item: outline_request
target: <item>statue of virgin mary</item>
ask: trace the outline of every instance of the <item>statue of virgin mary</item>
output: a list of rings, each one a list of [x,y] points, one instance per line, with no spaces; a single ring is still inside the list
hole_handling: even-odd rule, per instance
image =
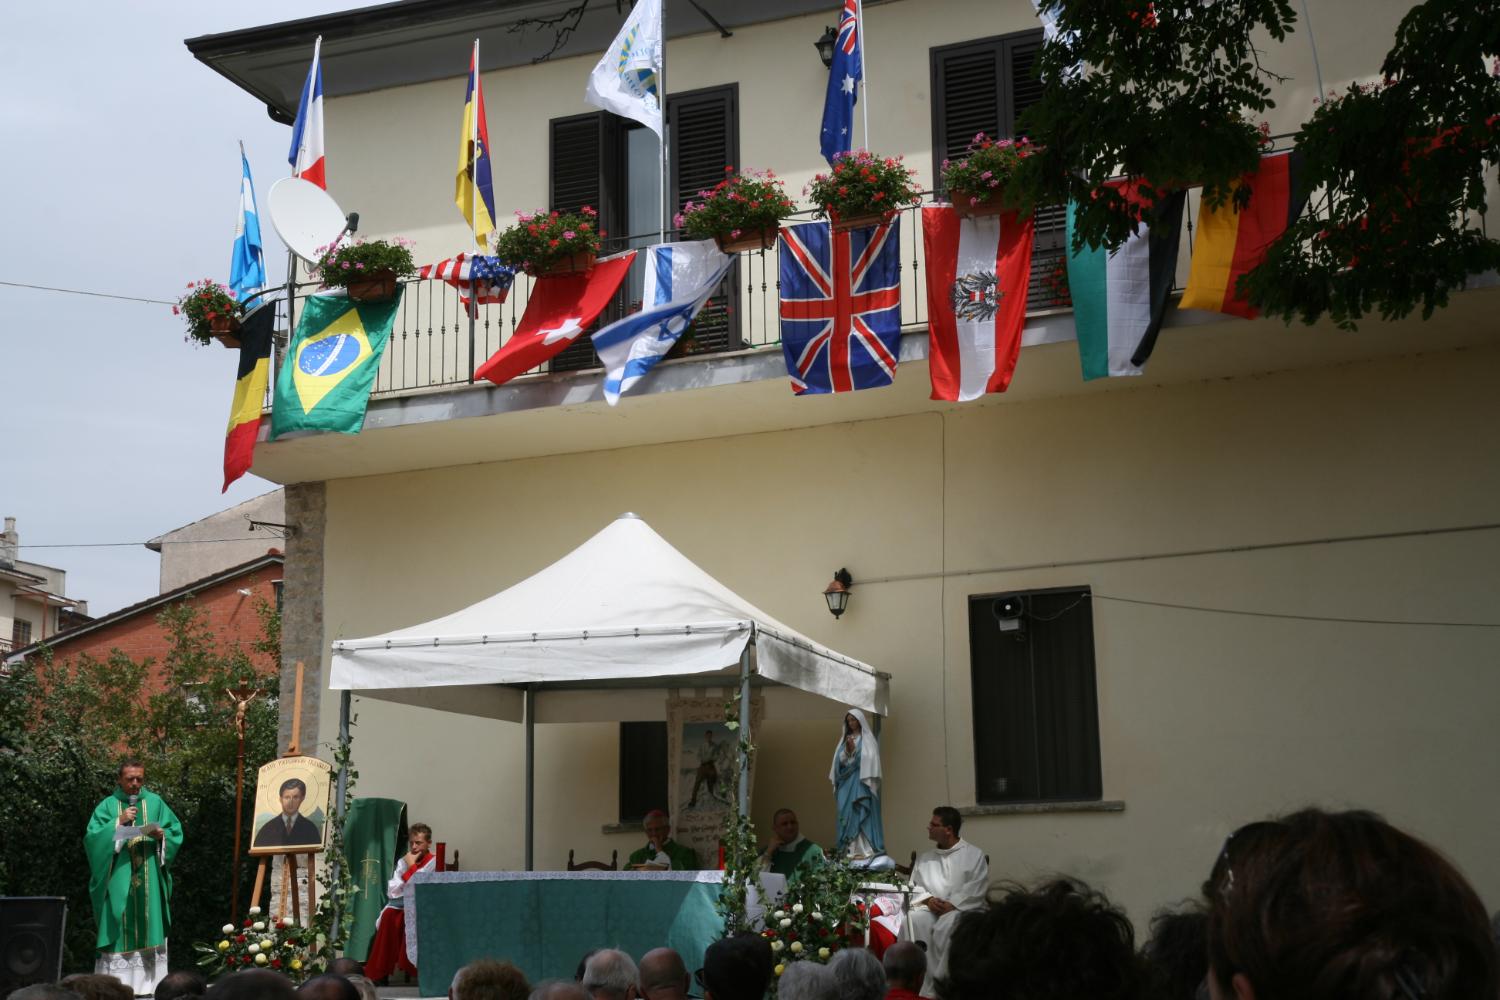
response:
[[[829,777],[835,791],[838,818],[835,852],[846,852],[854,861],[869,861],[885,854],[881,808],[881,790],[882,774],[878,742],[861,709],[850,709],[844,717],[841,735],[835,748]]]

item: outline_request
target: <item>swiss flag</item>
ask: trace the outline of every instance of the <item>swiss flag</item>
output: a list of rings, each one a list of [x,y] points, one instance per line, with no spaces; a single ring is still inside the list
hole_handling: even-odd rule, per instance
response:
[[[475,376],[501,384],[542,364],[569,346],[607,306],[626,275],[635,256],[635,250],[598,262],[586,272],[537,278],[520,323],[508,341],[475,371]]]
[[[1031,217],[1022,222],[1015,213],[963,219],[949,205],[923,208],[930,346],[929,357],[932,399],[954,401],[975,400],[987,393],[1004,391],[1010,382],[1018,356],[1025,319],[1034,226]]]

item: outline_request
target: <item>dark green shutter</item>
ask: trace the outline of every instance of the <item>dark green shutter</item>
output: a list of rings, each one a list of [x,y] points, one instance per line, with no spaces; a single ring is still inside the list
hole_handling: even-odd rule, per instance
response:
[[[674,214],[700,191],[710,188],[726,177],[726,168],[738,165],[737,84],[668,95],[667,107],[672,155],[670,166],[669,195]],[[698,351],[734,350],[740,346],[739,326],[734,320],[737,314],[738,266],[732,268],[722,290],[710,298],[686,335],[692,338]]]

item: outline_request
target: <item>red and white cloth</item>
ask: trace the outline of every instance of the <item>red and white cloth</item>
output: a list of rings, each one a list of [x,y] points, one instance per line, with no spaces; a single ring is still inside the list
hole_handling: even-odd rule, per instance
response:
[[[425,280],[440,280],[458,290],[466,307],[471,299],[481,305],[501,304],[506,301],[511,285],[508,276],[502,280],[480,276],[476,279],[473,256],[460,251],[455,257],[445,259],[433,264],[423,265],[418,270],[418,278]]]
[[[379,914],[375,937],[368,957],[365,962],[365,975],[374,982],[385,979],[398,968],[410,977],[417,976],[417,969],[409,959],[406,946],[405,917],[403,904],[405,884],[419,872],[437,870],[437,858],[435,854],[428,853],[409,865],[404,857],[399,859],[394,873],[387,886],[388,903]]]
[[[931,206],[923,209],[923,229],[926,254],[929,327],[929,363],[933,400],[969,401],[1008,388],[1018,358],[1025,319],[1034,232],[1032,219],[1020,220],[1015,213],[975,218],[961,218],[950,206]]]

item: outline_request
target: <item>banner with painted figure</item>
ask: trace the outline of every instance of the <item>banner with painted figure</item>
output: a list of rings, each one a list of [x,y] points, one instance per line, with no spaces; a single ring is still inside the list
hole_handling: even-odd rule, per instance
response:
[[[314,295],[303,301],[295,334],[279,370],[273,404],[270,439],[295,431],[318,430],[353,434],[361,431],[371,388],[386,347],[401,298],[400,288],[394,297],[382,302],[357,302],[341,294]]]
[[[667,701],[668,739],[668,796],[673,840],[695,849],[702,869],[718,868],[718,849],[726,815],[732,808],[738,793],[738,733],[725,726],[723,698],[672,698]],[[751,697],[751,734],[757,730],[765,713],[762,696]],[[753,789],[754,765],[750,775]]]

